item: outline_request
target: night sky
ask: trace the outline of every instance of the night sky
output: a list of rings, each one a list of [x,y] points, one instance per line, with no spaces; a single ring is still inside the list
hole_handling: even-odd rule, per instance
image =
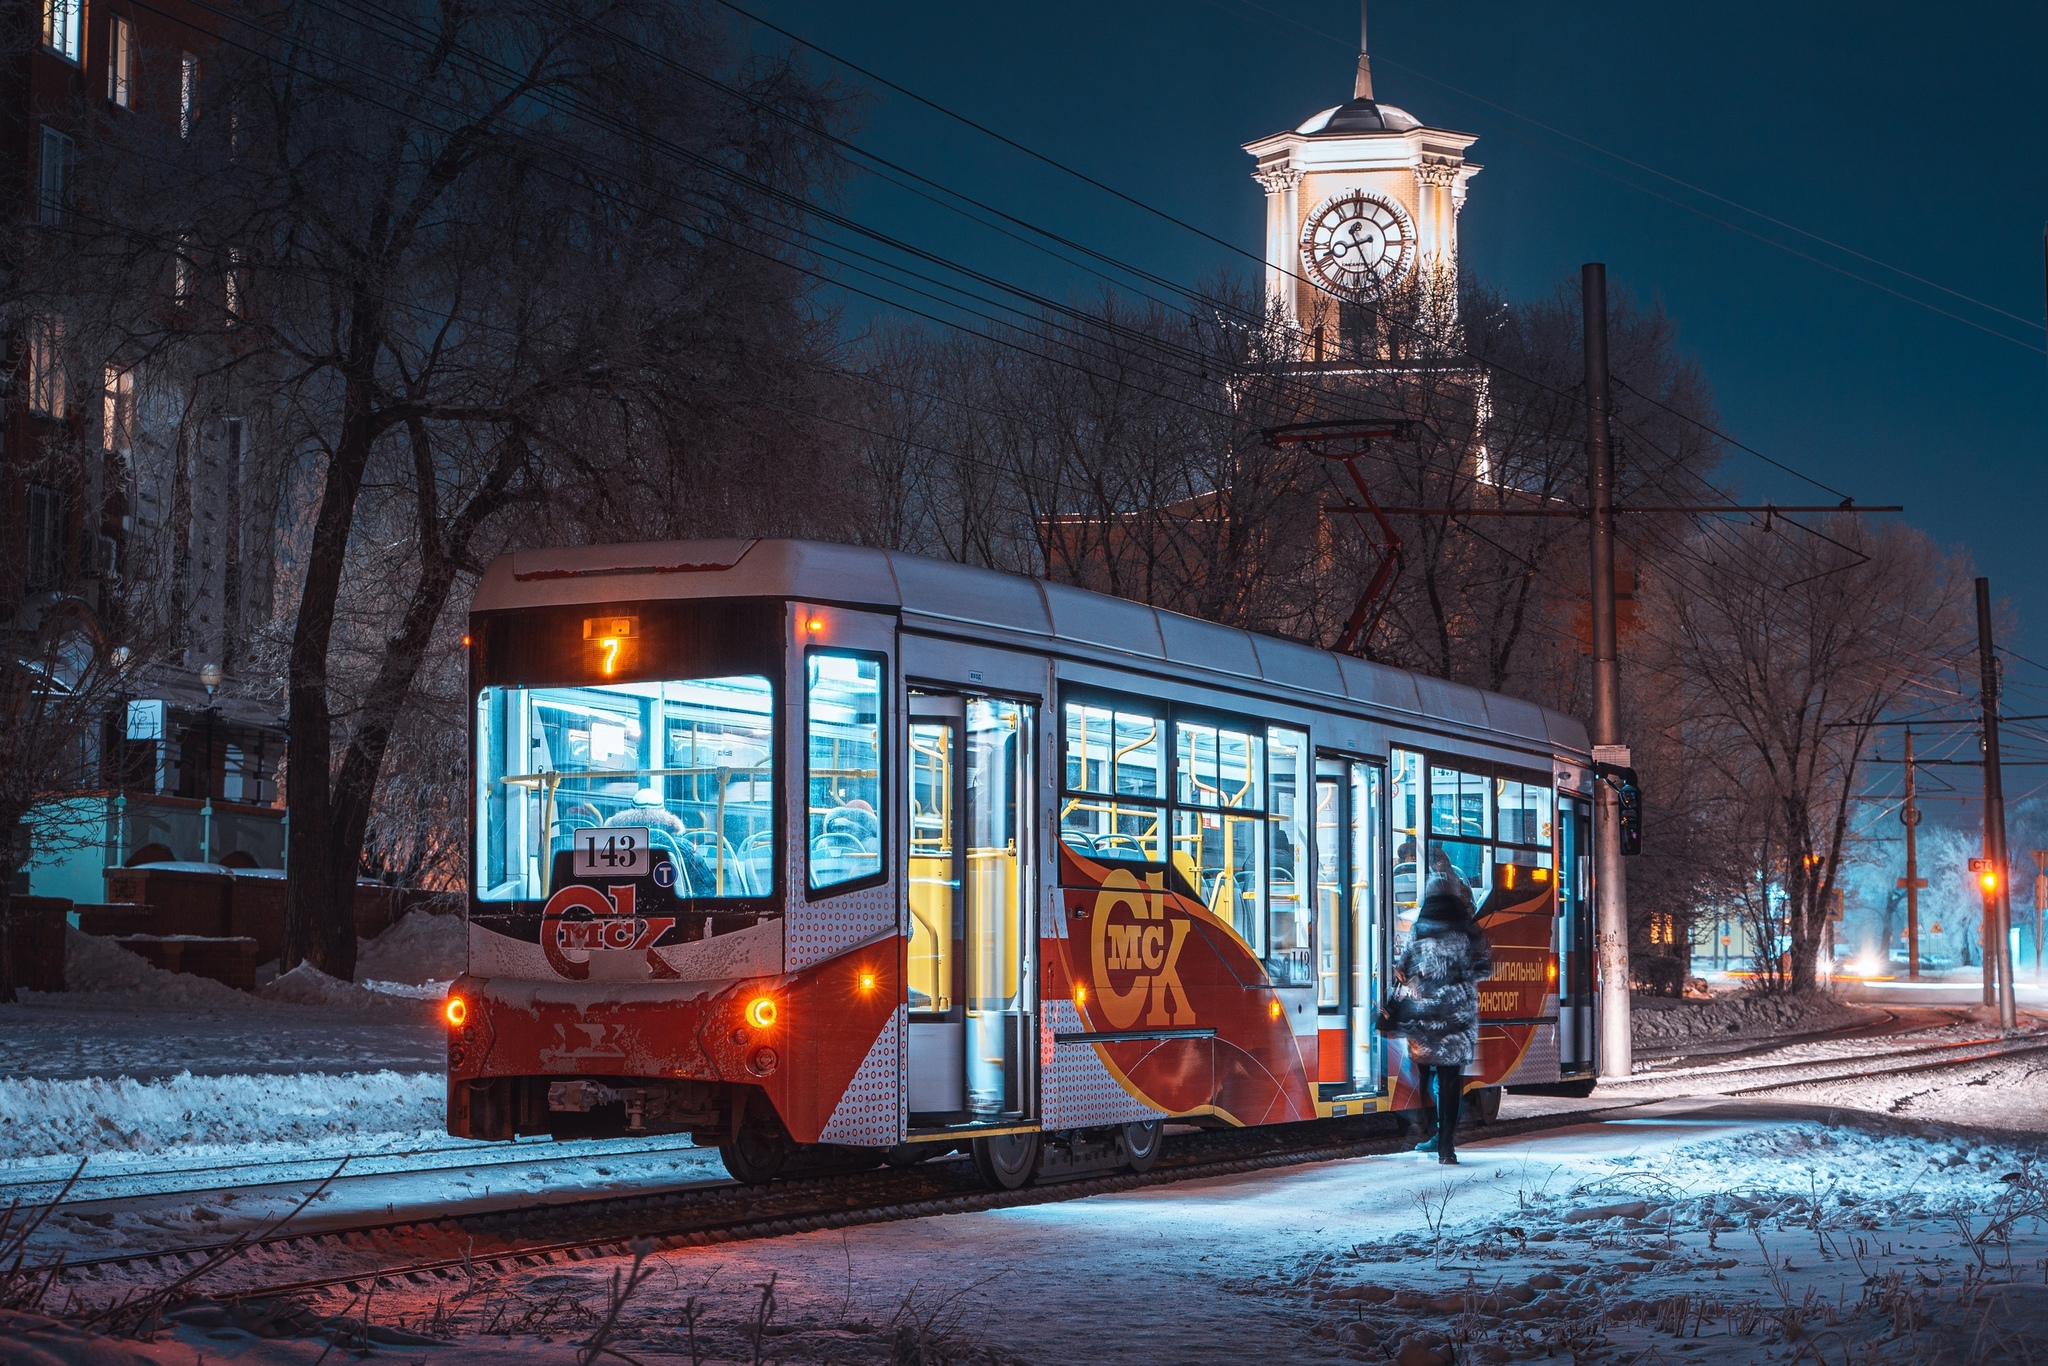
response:
[[[1612,287],[1664,304],[1717,394],[1725,431],[1867,504],[1905,503],[1908,518],[1948,544],[1966,544],[2022,624],[2015,648],[2048,664],[2048,595],[2036,589],[2036,554],[2048,532],[2048,357],[2044,357],[2042,226],[2048,215],[2048,102],[2041,98],[2048,9],[2016,5],[1573,4],[1376,2],[1371,23],[1377,96],[1431,123],[1481,135],[1469,155],[1482,165],[1460,225],[1466,266],[1517,298],[1575,281],[1581,261],[1605,260]],[[840,54],[1257,255],[1264,208],[1241,145],[1349,97],[1358,22],[1351,0],[1215,0],[965,6],[905,0],[885,5],[761,0],[758,12]],[[880,91],[864,110],[861,145],[996,207],[1182,283],[1254,262],[1022,157],[900,96]],[[865,178],[851,186],[846,207],[860,221],[1012,282],[1065,298],[1102,288],[1102,280]],[[1968,303],[1571,141],[1575,137],[1983,302]],[[1726,471],[1745,495],[1788,502],[1834,499],[1734,451]],[[850,322],[878,307],[849,297]]]

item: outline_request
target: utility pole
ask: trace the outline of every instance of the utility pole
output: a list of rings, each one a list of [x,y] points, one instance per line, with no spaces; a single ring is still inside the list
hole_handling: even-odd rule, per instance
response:
[[[1603,263],[1587,263],[1581,270],[1589,481],[1593,711],[1593,753],[1596,761],[1629,766],[1619,733],[1619,690],[1615,606],[1613,461],[1608,428],[1610,410],[1605,275]],[[1600,975],[1598,1048],[1600,1077],[1626,1079],[1632,1071],[1629,946],[1625,876],[1620,831],[1620,795],[1608,781],[1596,779],[1594,828],[1596,923]]]
[[[2002,1027],[2009,1030],[2017,1026],[2010,955],[2008,880],[2005,821],[1998,724],[1998,673],[1992,629],[1988,578],[1978,577],[1975,582],[1980,665],[1980,698],[1983,716],[1984,778],[1984,856],[1989,885],[1984,888],[1984,920],[1981,938],[1984,950],[1985,1004],[1997,1006]]]
[[[1912,731],[1907,727],[1904,738],[1905,800],[1899,816],[1905,831],[1906,860],[1905,875],[1896,884],[1906,891],[1909,980],[1918,981],[1920,974],[1918,895],[1929,883],[1918,875],[1916,837],[1921,814],[1916,803],[1915,768]]]

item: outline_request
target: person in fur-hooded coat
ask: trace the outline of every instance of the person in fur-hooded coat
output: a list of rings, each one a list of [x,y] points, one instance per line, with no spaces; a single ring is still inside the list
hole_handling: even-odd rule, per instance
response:
[[[1465,1067],[1476,1061],[1478,1044],[1478,983],[1493,973],[1489,944],[1476,920],[1468,887],[1450,870],[1436,870],[1429,879],[1412,935],[1395,965],[1402,998],[1399,1016],[1413,1061],[1424,1071],[1425,1084],[1434,1094],[1438,1133],[1421,1146],[1446,1163],[1455,1163],[1454,1142]]]

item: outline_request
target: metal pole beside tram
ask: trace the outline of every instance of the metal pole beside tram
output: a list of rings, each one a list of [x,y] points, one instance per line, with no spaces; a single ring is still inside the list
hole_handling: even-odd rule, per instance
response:
[[[1908,726],[1904,736],[1905,797],[1899,817],[1905,830],[1906,859],[1905,874],[1896,884],[1906,892],[1906,928],[1909,980],[1916,981],[1920,978],[1919,892],[1927,887],[1929,882],[1918,873],[1916,834],[1921,814],[1916,801],[1916,777],[1912,730]],[[1891,950],[1889,944],[1886,949],[1887,958]]]
[[[2010,948],[2006,824],[2002,781],[1999,724],[1999,676],[1994,644],[1988,578],[1975,579],[1984,757],[1984,852],[1982,881],[1984,913],[1980,939],[1983,950],[1985,1004],[1997,1008],[2003,1029],[2015,1028],[2016,1016]]]
[[[1615,608],[1613,460],[1608,430],[1610,407],[1604,264],[1588,263],[1581,269],[1589,477],[1593,715],[1592,738],[1595,760],[1628,764],[1620,754],[1619,689]],[[1612,783],[1596,780],[1594,833],[1596,926],[1599,965],[1598,1070],[1602,1078],[1627,1078],[1632,1071],[1629,945],[1625,874],[1622,859],[1620,793]]]

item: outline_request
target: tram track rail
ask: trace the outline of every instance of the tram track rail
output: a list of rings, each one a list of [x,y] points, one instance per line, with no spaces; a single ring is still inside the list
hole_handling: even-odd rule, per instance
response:
[[[242,1161],[166,1168],[151,1172],[92,1172],[89,1167],[74,1178],[75,1164],[49,1174],[0,1180],[0,1205],[42,1201],[69,1187],[66,1208],[171,1197],[306,1187],[330,1175],[343,1153],[317,1157]],[[675,1141],[639,1140],[637,1146],[624,1149],[601,1140],[522,1142],[515,1146],[478,1143],[472,1148],[435,1147],[347,1154],[347,1179],[423,1177],[470,1171],[511,1173],[522,1168],[576,1162],[623,1164],[700,1150],[679,1136]],[[236,1180],[237,1173],[253,1174],[261,1179]]]
[[[1992,1063],[2011,1058],[2048,1054],[2048,1040],[1989,1048],[1977,1053],[1955,1055],[1901,1066],[1881,1067],[1862,1066],[1820,1077],[1797,1078],[1722,1091],[1726,1095],[1756,1095],[1802,1087],[1915,1075],[1983,1063]]]
[[[1776,1062],[1743,1063],[1729,1067],[1717,1061],[1702,1061],[1695,1066],[1650,1073],[1638,1073],[1624,1080],[1602,1082],[1602,1090],[1679,1083],[1708,1083],[1720,1078],[1820,1069],[1852,1064],[1861,1070],[1849,1075],[1865,1075],[1871,1061],[1918,1057],[1962,1057],[1965,1050],[1983,1048],[2007,1051],[2025,1050],[2038,1044],[2048,1045],[2048,1036],[2029,1035],[2012,1037],[1986,1036],[1924,1044],[1909,1048],[1889,1049],[1879,1054],[1856,1057],[1826,1057]]]
[[[1150,1172],[1110,1171],[1004,1191],[986,1189],[965,1160],[932,1162],[908,1169],[875,1169],[777,1182],[762,1189],[725,1181],[648,1195],[618,1196],[440,1218],[383,1222],[252,1239],[191,1287],[192,1293],[222,1298],[293,1296],[337,1289],[359,1294],[374,1285],[457,1283],[479,1274],[629,1254],[636,1247],[674,1249],[942,1215],[1012,1208],[1325,1161],[1406,1152],[1414,1141],[1384,1114],[1284,1126],[1177,1134]],[[227,1241],[65,1262],[58,1283],[86,1295],[96,1283],[109,1286],[155,1275],[183,1277],[234,1246]],[[1629,1102],[1492,1122],[1469,1133],[1468,1141],[1512,1137],[1612,1118],[1645,1102]],[[321,1274],[277,1277],[279,1262],[327,1261]]]
[[[1326,1161],[1404,1152],[1412,1139],[1383,1114],[1294,1125],[1179,1134],[1149,1173],[1103,1172],[1007,1191],[985,1189],[966,1160],[935,1161],[908,1169],[870,1168],[796,1178],[759,1188],[728,1181],[695,1182],[652,1193],[615,1194],[430,1218],[373,1222],[251,1239],[191,1289],[219,1298],[303,1295],[338,1289],[360,1294],[374,1286],[454,1284],[484,1274],[629,1254],[636,1248],[676,1249],[960,1213],[1012,1208]],[[1725,1069],[1705,1075],[1637,1078],[1603,1087],[1603,1093],[1649,1081],[1716,1081],[1772,1073],[1804,1073],[1690,1094],[1757,1096],[1843,1082],[1937,1072],[2048,1053],[2048,1037],[2016,1040],[1967,1040],[1888,1054],[1919,1060],[1873,1068],[1866,1059],[1826,1059]],[[234,1247],[223,1241],[65,1262],[59,1282],[80,1292],[156,1275],[183,1276]],[[1470,1133],[1469,1142],[1614,1120],[1673,1097],[1647,1096],[1491,1123]],[[290,1274],[312,1262],[328,1266],[315,1275]]]

